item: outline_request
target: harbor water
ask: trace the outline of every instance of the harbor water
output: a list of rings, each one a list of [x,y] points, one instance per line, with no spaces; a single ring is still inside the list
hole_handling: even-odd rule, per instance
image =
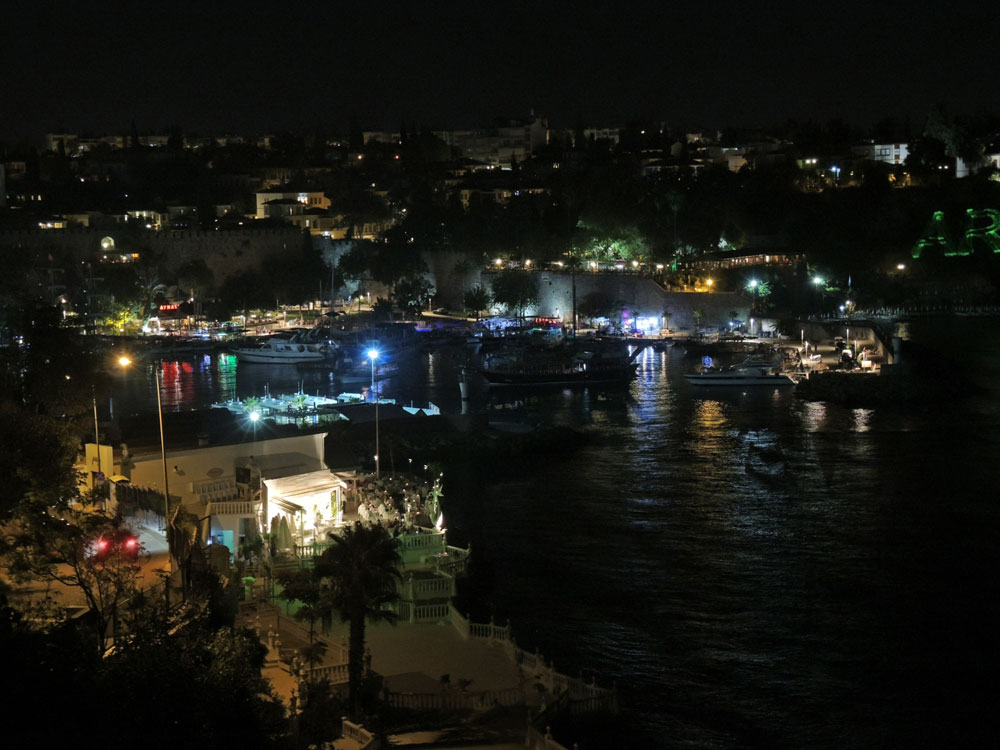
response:
[[[488,574],[488,602],[497,620],[510,619],[519,646],[542,652],[562,671],[618,686],[624,711],[620,747],[777,748],[989,747],[997,741],[992,719],[998,672],[1000,520],[993,473],[1000,455],[1000,323],[994,319],[951,318],[913,322],[909,335],[962,363],[979,388],[956,400],[866,409],[802,402],[787,389],[697,390],[681,376],[693,366],[676,350],[641,352],[636,381],[625,391],[557,390],[524,397],[477,395],[470,408],[490,409],[495,418],[530,425],[576,425],[595,436],[567,457],[560,451],[528,476],[516,466],[499,478],[483,479],[473,466],[444,479],[449,538],[472,545]],[[164,408],[183,409],[237,397],[297,391],[334,396],[343,389],[324,372],[238,364],[224,354],[164,363]],[[448,413],[461,410],[457,374],[466,352],[443,348],[380,384],[383,396],[422,406],[431,400]],[[126,411],[156,403],[149,369],[131,373],[116,387],[117,410]]]

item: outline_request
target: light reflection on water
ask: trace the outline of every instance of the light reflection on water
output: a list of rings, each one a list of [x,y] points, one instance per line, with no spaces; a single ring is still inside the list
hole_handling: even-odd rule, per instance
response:
[[[636,381],[624,392],[558,390],[534,394],[475,394],[472,409],[528,424],[567,424],[598,427],[601,439],[527,477],[513,466],[509,478],[484,484],[471,475],[448,486],[449,533],[460,543],[471,540],[495,573],[486,614],[511,619],[519,645],[539,650],[565,671],[590,670],[606,685],[617,678],[633,737],[618,746],[765,747],[867,747],[928,745],[921,732],[929,727],[956,741],[938,746],[974,746],[950,714],[960,704],[969,715],[968,728],[987,713],[986,699],[965,676],[997,669],[994,633],[1000,622],[992,574],[999,564],[998,511],[983,489],[993,485],[992,467],[1000,449],[1000,409],[996,392],[941,409],[904,408],[858,409],[798,401],[787,389],[694,391],[681,375],[693,366],[679,351],[641,353]],[[240,366],[214,358],[189,372],[177,367],[169,394],[173,407],[271,392],[340,392],[329,373]],[[460,410],[456,371],[463,353],[445,350],[428,355],[406,376],[384,381],[385,396],[422,403],[432,400],[450,414]],[[986,337],[977,329],[983,383],[1000,383],[1000,336]],[[137,396],[150,403],[153,374],[137,378]]]

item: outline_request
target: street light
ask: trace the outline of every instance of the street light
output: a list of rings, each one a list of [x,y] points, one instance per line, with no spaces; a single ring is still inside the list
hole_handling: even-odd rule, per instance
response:
[[[165,450],[165,443],[163,423],[163,415],[161,395],[161,382],[159,368],[163,364],[161,359],[154,368],[154,375],[156,386],[157,403],[159,426],[164,493],[164,533],[168,543],[168,552],[166,562],[167,582],[172,572],[172,555],[169,546],[169,493],[168,474]],[[123,356],[119,358],[119,365],[124,368],[133,363],[127,356]],[[167,588],[169,592],[169,583],[166,583]]]
[[[371,363],[371,389],[375,400],[375,404],[376,452],[375,454],[376,478],[380,477],[379,439],[379,400],[375,390],[375,375],[376,361],[379,355],[377,349],[372,348],[367,353]]]
[[[97,475],[100,476],[102,472],[100,444],[99,435],[98,416],[96,400],[96,391],[92,386],[92,393],[93,409],[95,429],[95,441],[97,452]],[[96,489],[96,478],[92,483],[92,489]]]

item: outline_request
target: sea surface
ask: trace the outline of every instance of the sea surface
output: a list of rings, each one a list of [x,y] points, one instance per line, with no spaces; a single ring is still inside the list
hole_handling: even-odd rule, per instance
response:
[[[444,481],[450,539],[471,544],[489,571],[488,602],[498,621],[510,619],[518,644],[551,658],[559,670],[619,687],[624,729],[613,744],[586,737],[556,738],[581,747],[760,748],[967,748],[1000,746],[995,713],[1000,684],[1000,502],[995,479],[1000,461],[1000,320],[953,318],[912,322],[909,336],[965,368],[977,385],[966,398],[869,409],[801,402],[787,390],[695,389],[681,375],[695,366],[680,350],[642,352],[636,382],[625,392],[555,390],[528,397],[475,395],[468,408],[490,410],[492,418],[530,425],[560,424],[584,427],[597,437],[567,457],[555,450],[552,461],[530,475],[511,465],[508,479],[482,481],[474,467]],[[237,363],[226,355],[164,363],[164,409],[183,409],[232,398],[295,391],[336,395],[344,389],[322,372]],[[384,396],[421,406],[432,400],[448,413],[461,410],[457,370],[467,355],[462,349],[442,349],[380,384]],[[125,411],[156,404],[151,369],[138,369],[118,383],[116,409]]]

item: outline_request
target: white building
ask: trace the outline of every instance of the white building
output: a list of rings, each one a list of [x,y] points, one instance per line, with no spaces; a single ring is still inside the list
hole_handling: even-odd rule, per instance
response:
[[[253,539],[262,532],[276,532],[284,545],[311,543],[315,527],[342,521],[346,493],[355,479],[353,472],[335,473],[326,468],[323,458],[326,432],[218,446],[202,447],[166,452],[167,478],[172,508],[178,503],[201,520],[201,535],[206,542],[225,545],[233,556],[242,542]],[[117,470],[129,477],[132,486],[163,491],[163,464],[159,452],[133,457]]]

